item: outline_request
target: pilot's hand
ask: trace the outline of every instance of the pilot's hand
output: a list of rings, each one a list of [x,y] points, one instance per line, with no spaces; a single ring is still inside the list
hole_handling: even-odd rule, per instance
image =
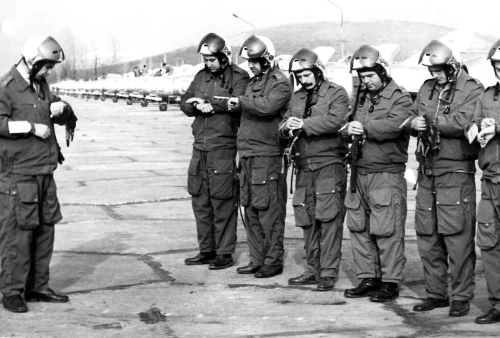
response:
[[[426,127],[427,127],[425,118],[422,116],[418,116],[411,121],[411,128],[417,131],[425,131]]]
[[[41,124],[34,124],[35,130],[35,135],[40,138],[45,139],[49,137],[51,133],[50,129],[47,125]]]
[[[490,126],[495,124],[495,119],[491,118],[484,118],[481,123],[481,130],[488,128]]]
[[[60,116],[64,111],[65,107],[65,103],[63,102],[54,102],[50,105],[50,109],[51,113],[50,118]]]
[[[285,125],[285,129],[286,128],[289,130],[303,129],[303,120],[296,117],[290,117],[287,121]]]
[[[484,129],[478,134],[477,139],[480,144],[483,149],[489,141],[495,136],[496,128],[494,127],[497,127],[493,124]]]
[[[238,97],[232,97],[228,99],[228,110],[232,110],[238,108],[239,106],[239,101]]]
[[[200,104],[204,103],[204,100],[201,99],[196,97],[191,97],[193,98],[189,98],[186,102],[186,103],[190,104],[194,102],[198,102],[196,103]]]
[[[351,122],[350,122],[347,128],[347,134],[350,135],[362,135],[363,133],[363,125],[358,121],[353,121]]]
[[[203,113],[212,113],[215,111],[210,103],[200,103],[196,105],[196,109],[200,110]]]

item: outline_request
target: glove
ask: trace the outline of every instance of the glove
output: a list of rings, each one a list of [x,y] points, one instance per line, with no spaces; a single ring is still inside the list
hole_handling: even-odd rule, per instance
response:
[[[68,148],[71,140],[71,142],[72,142],[74,138],[74,133],[76,126],[77,118],[74,113],[71,107],[68,104],[67,108],[68,106],[70,110],[70,116],[66,122],[65,124],[66,134],[66,142]]]

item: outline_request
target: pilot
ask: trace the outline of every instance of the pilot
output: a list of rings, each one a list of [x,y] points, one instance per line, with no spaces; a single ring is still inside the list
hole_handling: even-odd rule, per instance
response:
[[[303,229],[306,254],[306,267],[303,274],[288,281],[288,285],[307,285],[319,283],[317,287],[318,292],[333,290],[341,259],[341,250],[343,227],[345,212],[344,202],[347,174],[342,163],[348,149],[340,139],[338,132],[341,127],[349,106],[347,92],[343,87],[326,79],[324,73],[325,68],[314,51],[301,48],[290,60],[289,71],[302,87],[292,95],[290,104],[283,120],[280,124],[280,135],[295,142],[295,148],[299,153],[297,172],[296,188],[292,204],[294,208],[295,224]],[[296,150],[290,149],[291,154],[296,154]]]
[[[418,136],[416,155],[419,164],[418,186],[415,213],[415,228],[417,236],[417,244],[423,267],[427,297],[424,302],[413,307],[414,312],[429,311],[439,307],[448,307],[450,303],[448,293],[448,266],[451,273],[451,290],[452,302],[449,315],[454,317],[463,316],[468,313],[475,286],[474,273],[476,258],[474,241],[476,212],[476,197],[474,176],[478,147],[470,144],[463,131],[471,124],[476,105],[485,88],[462,69],[450,46],[433,39],[421,52],[419,63],[427,67],[432,77],[424,82],[418,93],[412,109],[412,117],[404,125],[411,130],[412,136]]]
[[[254,76],[250,81],[244,93],[229,100],[230,107],[242,107],[242,119],[237,142],[241,165],[240,183],[241,191],[240,195],[241,205],[245,207],[245,220],[250,258],[250,264],[237,269],[238,274],[253,274],[257,278],[268,278],[281,274],[283,270],[284,246],[284,228],[285,224],[287,191],[286,186],[286,168],[282,162],[284,148],[279,136],[279,124],[282,120],[291,96],[291,88],[288,79],[279,69],[274,59],[275,49],[271,41],[263,36],[252,36],[245,41],[240,50],[240,56],[248,60],[248,65]]]
[[[62,125],[71,120],[76,121],[73,111],[67,102],[62,101],[51,92],[46,80],[56,65],[64,60],[64,53],[58,42],[51,37],[39,36],[27,40],[21,50],[22,60],[0,79],[0,159],[1,163],[0,182],[0,291],[3,295],[2,302],[6,310],[13,312],[28,312],[26,302],[38,301],[54,303],[69,302],[68,296],[57,293],[49,287],[49,267],[53,251],[54,239],[54,224],[58,223],[62,218],[53,174],[57,167],[58,162],[62,163],[55,134],[54,124]]]
[[[376,48],[363,44],[353,55],[350,65],[351,71],[356,70],[361,83],[358,89],[353,110],[347,117],[348,122],[341,131],[341,136],[352,143],[351,154],[361,154],[356,158],[351,158],[351,183],[345,199],[347,209],[346,224],[349,230],[357,278],[362,280],[357,287],[345,290],[344,296],[348,298],[370,297],[371,302],[389,302],[399,297],[399,285],[403,280],[403,271],[406,261],[404,250],[404,234],[407,209],[407,185],[404,176],[408,155],[409,135],[401,125],[409,117],[412,104],[411,96],[388,75],[385,67],[387,63]]]
[[[482,147],[479,152],[479,165],[482,171],[481,185],[482,195],[478,206],[477,219],[478,223],[477,232],[477,244],[481,250],[481,256],[487,284],[488,299],[492,307],[487,313],[476,318],[475,322],[479,324],[488,324],[500,322],[500,309],[495,305],[500,304],[500,225],[499,221],[500,215],[500,175],[498,171],[500,164],[498,156],[498,146],[500,130],[500,103],[499,99],[500,91],[500,82],[493,86],[488,87],[476,106],[474,121],[481,131],[477,137]],[[493,44],[488,55],[496,77],[500,80],[500,39]]]
[[[241,113],[239,108],[229,110],[227,103],[229,97],[243,95],[249,79],[247,72],[231,62],[231,51],[228,41],[214,33],[209,33],[199,42],[198,51],[203,57],[205,68],[198,72],[181,100],[181,109],[188,117],[195,117],[192,126],[194,138],[192,158],[188,170],[188,191],[192,198],[192,206],[196,221],[197,235],[200,252],[194,257],[185,259],[185,265],[194,265],[209,264],[209,269],[214,270],[229,268],[234,264],[232,255],[235,251],[236,241],[238,184],[235,179],[236,136],[240,121]]]

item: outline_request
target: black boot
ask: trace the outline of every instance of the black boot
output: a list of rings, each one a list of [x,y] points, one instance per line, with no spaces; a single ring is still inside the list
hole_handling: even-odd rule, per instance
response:
[[[372,292],[376,291],[380,288],[381,282],[381,278],[364,278],[359,285],[355,288],[349,289],[345,289],[344,296],[348,298],[358,298],[367,297],[371,296]]]
[[[200,252],[197,256],[190,258],[185,259],[185,264],[188,265],[196,265],[209,264],[214,260],[216,256],[216,252],[204,253]]]
[[[380,289],[372,293],[371,298],[370,296],[370,301],[377,302],[388,302],[397,299],[399,296],[399,292],[398,283],[386,282],[382,282]]]
[[[222,255],[217,255],[214,260],[210,263],[209,268],[211,270],[215,270],[224,269],[233,266],[234,262],[231,254],[224,254]]]

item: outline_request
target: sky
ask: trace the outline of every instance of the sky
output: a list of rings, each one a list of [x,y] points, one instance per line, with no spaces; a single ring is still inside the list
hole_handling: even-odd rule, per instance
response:
[[[111,40],[116,41],[119,59],[138,58],[196,44],[206,33],[213,32],[228,36],[244,33],[252,34],[254,25],[259,35],[259,28],[302,22],[335,22],[340,25],[342,14],[344,21],[403,20],[429,23],[500,37],[500,0],[418,0],[414,1],[400,0],[331,0],[335,5],[326,0],[246,0],[143,0],[139,1],[121,0],[0,0],[0,73],[6,72],[20,57],[20,50],[25,40],[34,35],[50,35],[56,38],[71,34],[79,45],[84,46],[81,53],[89,53],[93,50],[104,56],[111,56]],[[252,25],[235,18],[233,13]]]

